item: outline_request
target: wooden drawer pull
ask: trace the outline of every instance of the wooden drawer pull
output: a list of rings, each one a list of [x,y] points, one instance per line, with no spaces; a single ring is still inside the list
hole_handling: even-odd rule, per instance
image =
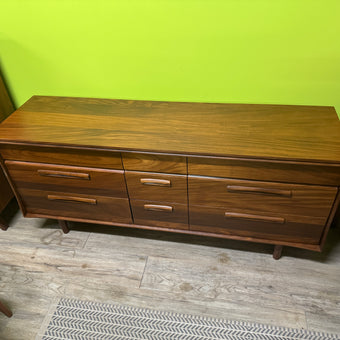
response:
[[[227,191],[233,192],[248,193],[260,193],[265,194],[282,196],[287,197],[291,197],[292,195],[292,191],[290,190],[273,189],[267,188],[252,187],[240,186],[228,185],[227,187]]]
[[[48,200],[56,200],[80,203],[84,203],[94,205],[98,204],[96,199],[85,198],[81,197],[68,196],[50,195],[47,196]]]
[[[145,204],[144,207],[145,210],[152,211],[170,212],[173,212],[173,208],[172,206],[158,205],[149,204]]]
[[[63,171],[47,170],[37,170],[37,171],[40,176],[55,177],[62,178],[75,179],[90,180],[90,175],[86,173],[68,172]]]
[[[171,181],[169,180],[158,179],[146,178],[142,178],[141,177],[140,182],[145,185],[159,186],[163,186],[170,187],[171,185]]]
[[[225,212],[225,217],[229,218],[244,219],[258,221],[269,222],[282,224],[285,223],[285,219],[280,217],[276,217],[266,216],[256,215],[240,213]]]

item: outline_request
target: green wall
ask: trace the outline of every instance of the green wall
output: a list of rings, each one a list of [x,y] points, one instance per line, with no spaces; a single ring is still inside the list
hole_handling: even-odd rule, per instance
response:
[[[1,67],[17,105],[21,104],[33,94],[182,101],[330,105],[340,111],[340,0],[126,0],[0,0],[0,57]]]

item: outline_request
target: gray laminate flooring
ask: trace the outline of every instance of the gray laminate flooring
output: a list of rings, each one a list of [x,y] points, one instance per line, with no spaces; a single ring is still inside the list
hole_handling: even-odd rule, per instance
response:
[[[263,323],[273,325],[336,333],[340,333],[340,231],[338,227],[331,230],[324,253],[320,253],[284,247],[283,256],[278,262],[271,257],[273,246],[142,230],[127,229],[79,223],[71,223],[72,229],[68,235],[63,234],[54,220],[36,219],[25,219],[15,209],[15,202],[4,213],[12,226],[5,232],[0,230],[0,299],[10,307],[15,315],[9,319],[0,314],[0,340],[34,339],[53,299],[59,296],[102,302],[113,303],[236,320]]]

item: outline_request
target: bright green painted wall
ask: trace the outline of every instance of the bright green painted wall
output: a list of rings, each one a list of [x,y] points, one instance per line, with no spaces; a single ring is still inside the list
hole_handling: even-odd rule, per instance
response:
[[[139,0],[0,0],[0,56],[2,70],[8,81],[17,105],[23,104],[32,94],[187,101],[331,105],[340,110],[340,0]]]

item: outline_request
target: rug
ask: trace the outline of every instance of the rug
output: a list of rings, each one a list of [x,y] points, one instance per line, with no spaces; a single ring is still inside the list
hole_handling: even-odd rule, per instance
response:
[[[92,340],[98,339],[113,340],[119,339],[124,340],[166,340],[180,340],[226,339],[230,340],[241,339],[281,340],[302,339],[314,340],[321,339],[329,340],[340,339],[340,337],[336,335],[279,327],[275,327],[253,323],[233,321],[159,311],[132,307],[61,298],[52,306],[36,339],[43,340],[71,339]]]

